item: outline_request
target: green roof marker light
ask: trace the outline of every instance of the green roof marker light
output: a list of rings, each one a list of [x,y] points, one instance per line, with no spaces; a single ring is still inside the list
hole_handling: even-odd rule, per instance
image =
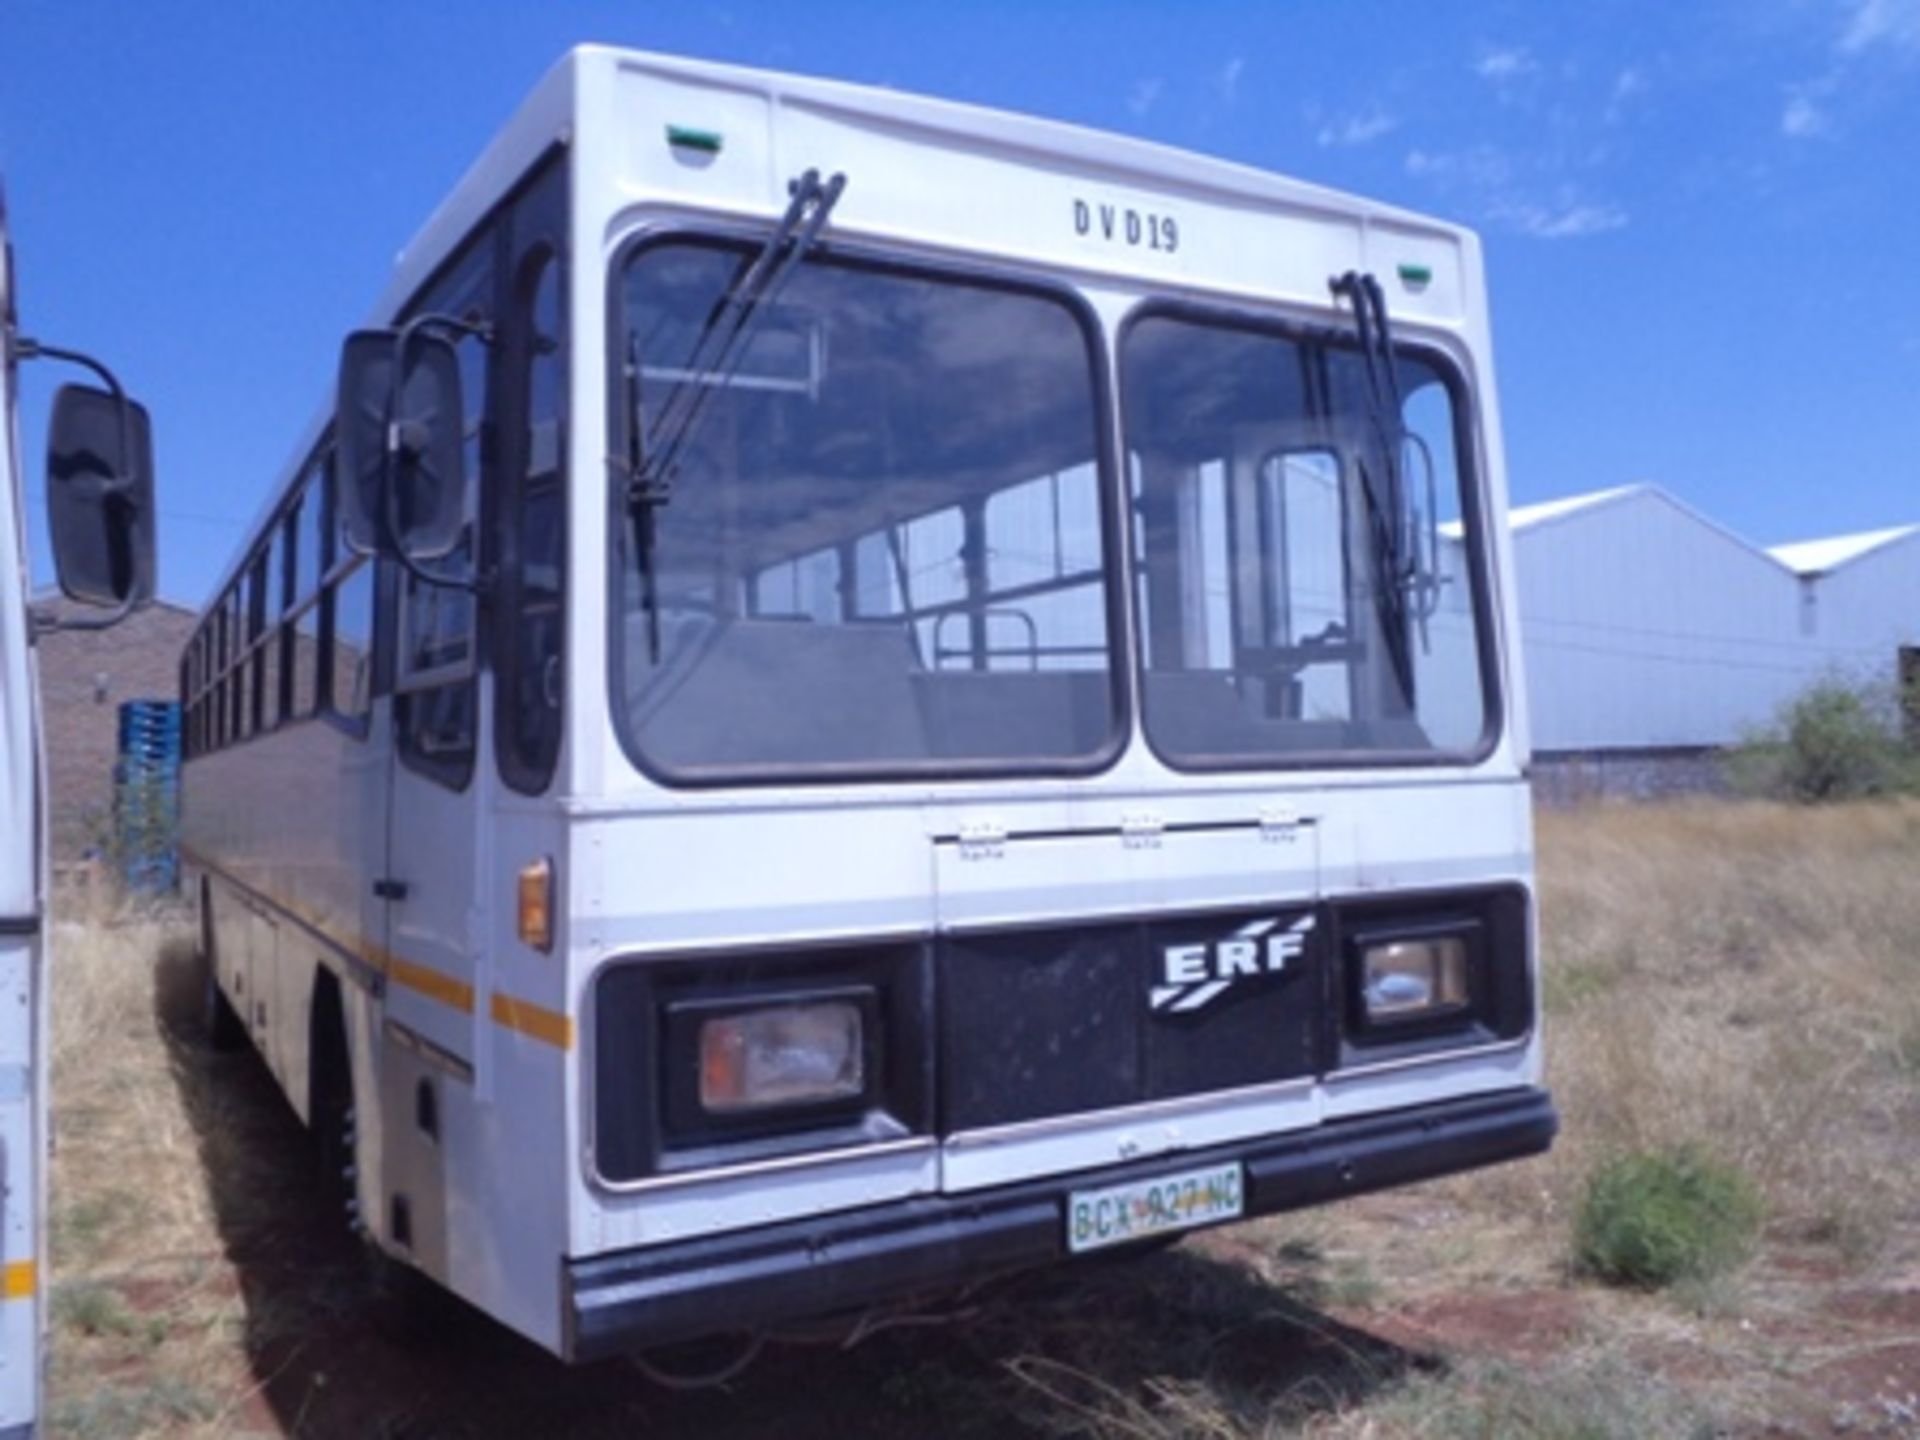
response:
[[[723,149],[724,139],[720,132],[670,124],[666,128],[666,138],[671,147],[689,149],[716,156]]]
[[[1424,290],[1431,282],[1433,273],[1430,267],[1410,262],[1402,262],[1398,267],[1398,275],[1405,286],[1414,291]]]

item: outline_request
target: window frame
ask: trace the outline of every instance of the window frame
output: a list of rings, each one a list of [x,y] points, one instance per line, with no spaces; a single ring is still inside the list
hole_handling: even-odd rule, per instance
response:
[[[318,490],[324,501],[320,533],[326,541],[325,559],[317,564],[318,644],[318,676],[316,682],[316,714],[328,724],[358,742],[370,737],[375,703],[382,690],[381,650],[383,605],[381,596],[383,563],[377,556],[359,554],[344,542],[339,526],[335,434],[329,425],[310,456],[309,464],[319,479]],[[339,678],[337,662],[337,599],[342,583],[363,568],[368,571],[367,640],[368,683],[365,710],[356,712],[341,709],[337,703]]]
[[[229,616],[228,620],[229,666],[228,676],[231,728],[228,743],[237,745],[251,738],[253,714],[250,675],[247,659],[251,646],[251,581],[253,557],[250,551],[228,593]]]
[[[570,430],[573,408],[572,364],[575,341],[569,322],[572,278],[563,226],[541,223],[524,242],[513,234],[513,252],[506,277],[507,299],[503,328],[508,338],[501,383],[500,450],[492,523],[499,620],[493,628],[493,751],[502,783],[515,793],[536,796],[546,793],[555,781],[565,743],[569,622],[568,588],[571,541]],[[515,622],[525,592],[521,521],[526,511],[532,444],[532,382],[537,358],[531,346],[540,289],[550,271],[558,291],[560,384],[553,491],[558,513],[559,556],[556,589],[561,667],[559,705],[552,744],[536,763],[528,763],[520,751],[512,696],[520,679]]]
[[[623,650],[616,635],[624,613],[623,575],[630,530],[615,470],[607,483],[606,626],[601,641],[607,688],[607,713],[619,749],[639,775],[664,788],[686,791],[783,786],[964,782],[1025,778],[1089,778],[1113,769],[1130,745],[1139,708],[1126,639],[1130,618],[1127,518],[1118,499],[1118,414],[1114,359],[1099,312],[1081,289],[1042,269],[968,258],[930,257],[905,246],[820,238],[806,257],[872,273],[1003,291],[1054,303],[1072,319],[1084,345],[1094,444],[1089,457],[1098,494],[1111,715],[1108,733],[1101,747],[1085,756],[880,763],[829,762],[800,767],[754,763],[684,773],[655,761],[636,741],[621,704],[625,684]],[[643,222],[614,245],[606,261],[604,354],[609,455],[625,456],[630,441],[622,372],[626,324],[626,273],[647,250],[686,242],[718,248],[764,246],[770,226],[669,219]]]
[[[298,724],[326,714],[326,650],[323,643],[327,596],[326,576],[327,560],[323,553],[302,560],[301,550],[306,539],[325,540],[330,519],[328,446],[324,440],[298,471],[281,518],[287,548],[286,593],[281,623],[283,631],[283,724]],[[299,688],[295,678],[299,670],[301,624],[312,614],[313,642],[311,703],[303,710],[299,705]],[[305,511],[311,504],[320,510],[317,524],[309,528]],[[299,586],[304,576],[311,575],[311,589],[303,594]]]
[[[1460,500],[1460,523],[1476,633],[1475,651],[1480,677],[1482,724],[1476,743],[1467,749],[1401,749],[1305,750],[1258,756],[1236,755],[1188,756],[1173,754],[1156,741],[1146,716],[1146,633],[1133,607],[1133,652],[1129,661],[1141,697],[1139,735],[1155,758],[1174,774],[1197,774],[1471,767],[1484,763],[1497,749],[1507,727],[1497,608],[1494,603],[1487,518],[1490,510],[1479,391],[1474,384],[1473,357],[1447,337],[1414,327],[1395,325],[1394,355],[1429,365],[1448,391]],[[1127,345],[1137,326],[1148,320],[1167,319],[1279,339],[1293,344],[1359,352],[1353,331],[1288,307],[1257,307],[1150,295],[1131,306],[1114,328],[1111,354],[1122,465],[1127,463],[1124,397]],[[1128,605],[1134,607],[1135,556],[1128,532]]]

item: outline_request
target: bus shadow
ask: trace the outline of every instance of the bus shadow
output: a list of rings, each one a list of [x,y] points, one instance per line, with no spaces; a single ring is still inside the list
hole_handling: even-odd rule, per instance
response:
[[[373,1259],[321,1199],[306,1133],[254,1053],[212,1054],[198,1036],[196,963],[188,947],[170,947],[156,967],[155,1013],[183,1111],[191,1124],[213,1202],[219,1244],[237,1276],[245,1399],[231,1418],[234,1431],[319,1437],[541,1437],[831,1435],[838,1440],[927,1435],[1011,1437],[1122,1431],[1143,1436],[1272,1431],[1346,1409],[1435,1361],[1338,1321],[1316,1307],[1310,1287],[1269,1285],[1238,1265],[1183,1247],[1013,1279],[945,1325],[889,1328],[856,1346],[777,1344],[723,1388],[676,1392],[619,1361],[572,1369],[418,1279]],[[689,1370],[711,1368],[722,1350],[661,1358]]]

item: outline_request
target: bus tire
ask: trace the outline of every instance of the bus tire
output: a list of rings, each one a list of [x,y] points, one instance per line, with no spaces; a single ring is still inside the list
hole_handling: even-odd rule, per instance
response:
[[[247,1038],[245,1027],[218,983],[218,960],[209,883],[203,879],[200,891],[200,949],[202,990],[201,1005],[201,1032],[209,1049],[223,1053],[236,1051]]]
[[[310,1120],[319,1192],[338,1219],[351,1229],[359,1230],[355,1179],[356,1119],[351,1062],[338,980],[323,968],[316,977],[311,1013],[310,1056]]]

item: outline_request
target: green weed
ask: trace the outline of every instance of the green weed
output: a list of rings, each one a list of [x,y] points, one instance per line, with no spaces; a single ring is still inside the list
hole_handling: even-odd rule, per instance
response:
[[[1574,1255],[1579,1269],[1609,1283],[1642,1288],[1662,1288],[1683,1280],[1698,1281],[1726,1273],[1750,1255],[1763,1216],[1757,1188],[1743,1173],[1686,1146],[1661,1151],[1629,1153],[1604,1164],[1590,1177],[1575,1220]]]

